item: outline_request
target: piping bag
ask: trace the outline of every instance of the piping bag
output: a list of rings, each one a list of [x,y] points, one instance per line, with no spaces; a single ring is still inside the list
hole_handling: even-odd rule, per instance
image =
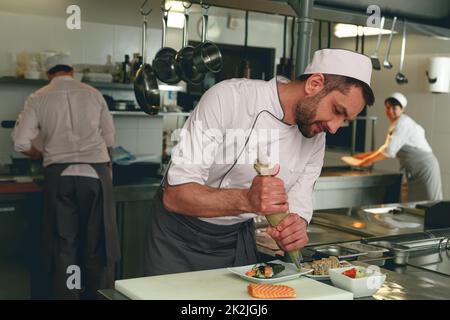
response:
[[[258,156],[254,164],[255,169],[258,174],[264,176],[273,176],[277,174],[279,170],[279,166],[275,165],[271,166],[267,152],[262,151],[262,148],[258,148]],[[302,262],[303,258],[300,250],[291,250],[287,252],[290,258],[295,265],[298,272],[302,271]],[[276,213],[265,216],[267,220],[272,227],[276,227],[283,219],[289,215],[289,211],[284,212]]]

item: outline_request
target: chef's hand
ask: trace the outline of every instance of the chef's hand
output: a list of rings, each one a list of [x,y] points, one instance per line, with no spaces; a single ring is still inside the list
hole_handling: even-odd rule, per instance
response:
[[[249,212],[254,212],[261,215],[268,215],[273,213],[286,212],[289,208],[287,201],[288,197],[285,189],[283,180],[274,176],[258,176],[253,179],[251,187],[247,193],[247,197],[250,208]]]
[[[308,223],[302,218],[297,214],[291,213],[286,217],[275,227],[268,226],[266,230],[267,234],[271,236],[277,243],[280,248],[284,251],[296,250],[302,248],[307,244],[309,240],[307,234],[307,229]]]

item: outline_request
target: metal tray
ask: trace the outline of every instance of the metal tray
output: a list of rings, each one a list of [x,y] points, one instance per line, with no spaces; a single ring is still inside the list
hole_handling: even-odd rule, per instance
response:
[[[448,245],[448,238],[442,237],[437,237],[432,239],[425,239],[408,241],[398,242],[399,243],[383,240],[372,240],[367,242],[371,245],[377,246],[388,249],[393,254],[395,263],[401,265],[407,264],[410,256],[410,254],[422,252],[425,252],[430,249],[440,249],[443,244],[446,249]]]
[[[319,257],[320,256],[328,257],[331,256],[335,256],[339,259],[345,259],[356,258],[363,255],[367,255],[367,252],[363,252],[348,248],[338,245],[325,245],[327,246],[322,246],[314,248],[313,249]]]
[[[398,243],[401,245],[407,247],[410,252],[414,251],[418,251],[432,249],[436,249],[440,248],[441,244],[447,242],[448,238],[447,240],[445,237],[439,237],[431,239],[423,240],[410,241]]]
[[[367,252],[367,257],[372,258],[382,257],[384,253],[389,251],[389,249],[383,248],[381,247],[368,244],[364,244],[359,242],[351,242],[347,243],[343,243],[339,245],[350,249],[356,250],[360,252]]]

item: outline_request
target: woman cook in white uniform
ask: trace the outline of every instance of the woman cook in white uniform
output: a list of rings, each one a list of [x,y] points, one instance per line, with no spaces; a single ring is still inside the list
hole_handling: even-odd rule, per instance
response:
[[[430,146],[425,137],[424,129],[411,118],[403,112],[407,104],[407,99],[403,94],[396,92],[389,96],[385,101],[386,114],[391,124],[389,128],[385,143],[377,150],[373,152],[359,154],[355,155],[353,165],[362,166],[369,166],[378,161],[388,158],[398,158],[401,166],[405,171],[406,176],[408,183],[408,201],[437,200],[442,200],[442,187],[439,163],[434,155]]]

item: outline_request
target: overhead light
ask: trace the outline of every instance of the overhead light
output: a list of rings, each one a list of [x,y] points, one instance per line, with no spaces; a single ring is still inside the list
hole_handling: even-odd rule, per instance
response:
[[[172,12],[171,10],[168,14],[167,26],[173,28],[177,28],[181,29],[184,27],[184,23],[185,17],[183,13],[177,12]]]
[[[170,12],[174,11],[177,12],[184,12],[183,2],[181,1],[168,0],[166,1],[165,2],[165,9],[168,10],[170,9]]]
[[[380,31],[380,28],[363,27],[350,24],[345,24],[339,23],[335,25],[334,29],[334,33],[336,37],[341,38],[352,37],[356,37],[357,34],[361,35],[364,34],[365,36],[378,35]],[[389,34],[392,32],[389,30],[382,29],[381,32],[383,34]],[[394,33],[396,33],[395,30]]]
[[[168,13],[167,27],[176,28],[182,29],[184,26],[184,10],[183,3],[182,1],[166,0],[165,3],[165,10],[169,10]]]

